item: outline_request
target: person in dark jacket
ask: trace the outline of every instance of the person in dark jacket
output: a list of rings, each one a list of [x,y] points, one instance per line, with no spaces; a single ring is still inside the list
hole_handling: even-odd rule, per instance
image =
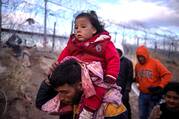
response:
[[[115,47],[116,47],[118,52],[120,56],[120,71],[118,76],[117,85],[118,85],[122,88],[121,93],[123,96],[122,95],[122,100],[128,111],[128,119],[131,119],[131,108],[129,102],[129,93],[131,90],[131,85],[133,81],[133,66],[132,61],[128,59],[128,58],[124,56],[125,52],[124,54],[124,49],[122,45],[117,43],[116,42]]]
[[[164,97],[164,102],[160,104],[155,106],[152,111],[150,115],[149,119],[178,119],[179,117],[179,82],[170,82],[170,83],[166,85],[166,88],[165,86],[163,91]]]
[[[21,55],[22,49],[20,45],[22,44],[22,40],[18,35],[14,33],[6,42],[6,44],[10,49],[11,47],[14,52],[16,57],[19,57]]]

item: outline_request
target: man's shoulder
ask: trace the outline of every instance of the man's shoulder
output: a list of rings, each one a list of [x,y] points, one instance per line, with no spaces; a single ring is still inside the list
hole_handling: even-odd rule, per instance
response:
[[[163,63],[159,60],[154,58],[152,58],[150,63],[153,63],[153,65],[158,67],[159,68],[163,67],[164,66],[165,67]]]
[[[150,58],[150,61],[153,63],[161,63],[160,60],[154,58]]]
[[[132,62],[128,57],[124,56],[122,56],[121,60],[128,63],[132,63]]]

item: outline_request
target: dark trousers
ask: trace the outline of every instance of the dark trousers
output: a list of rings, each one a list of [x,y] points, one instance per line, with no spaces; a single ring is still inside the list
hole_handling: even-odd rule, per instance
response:
[[[126,107],[128,111],[127,110],[128,114],[128,119],[131,119],[131,107],[129,101],[129,93],[130,92],[127,91],[123,92],[122,96],[123,95],[122,97],[122,101],[125,106]]]
[[[73,113],[67,113],[69,114],[60,115],[59,119],[73,119]]]
[[[141,92],[140,91],[139,100],[139,113],[140,119],[148,119],[150,113],[153,107],[157,104],[158,104],[161,98],[161,96],[159,95],[145,94]]]

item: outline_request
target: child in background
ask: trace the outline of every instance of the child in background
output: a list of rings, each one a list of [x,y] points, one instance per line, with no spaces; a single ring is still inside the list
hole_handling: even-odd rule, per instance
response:
[[[69,56],[73,56],[80,60],[84,62],[90,63],[93,62],[97,62],[101,64],[103,71],[103,82],[109,86],[115,84],[118,75],[120,62],[119,56],[117,51],[114,45],[111,40],[111,36],[109,34],[105,29],[104,31],[104,26],[100,23],[96,14],[94,10],[89,12],[83,12],[77,15],[75,19],[75,25],[74,34],[71,35],[67,44],[67,45],[58,58],[58,60],[57,64],[62,61],[65,57]],[[103,97],[105,94],[108,88],[104,87],[100,85],[100,87],[97,83],[96,85],[92,80],[96,94],[89,97],[85,97],[84,100],[84,106],[83,110],[80,115],[79,119],[86,119],[87,117],[91,118],[93,114],[100,106],[102,102]]]
[[[159,104],[161,105],[156,105],[153,109],[150,115],[149,119],[178,119],[179,117],[179,82],[169,82],[171,83],[167,84],[163,91],[164,93],[164,103]]]

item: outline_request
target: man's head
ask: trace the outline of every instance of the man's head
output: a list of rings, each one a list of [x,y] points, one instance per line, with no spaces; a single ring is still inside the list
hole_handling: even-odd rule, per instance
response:
[[[166,102],[167,107],[174,110],[179,110],[179,82],[172,82],[168,84],[167,84],[164,89],[163,91],[164,95],[164,98]]]
[[[149,58],[149,52],[147,48],[143,45],[141,46],[139,46],[136,50],[136,54],[138,61],[141,65],[144,65],[147,61]]]
[[[82,93],[81,78],[81,67],[75,59],[70,59],[65,61],[58,66],[57,67],[53,72],[50,78],[49,79],[51,84],[53,88],[60,93],[60,98],[62,103],[67,104],[74,104],[78,103],[81,98]]]
[[[123,45],[119,42],[115,42],[114,44],[117,50],[120,57],[124,56],[124,50]]]

